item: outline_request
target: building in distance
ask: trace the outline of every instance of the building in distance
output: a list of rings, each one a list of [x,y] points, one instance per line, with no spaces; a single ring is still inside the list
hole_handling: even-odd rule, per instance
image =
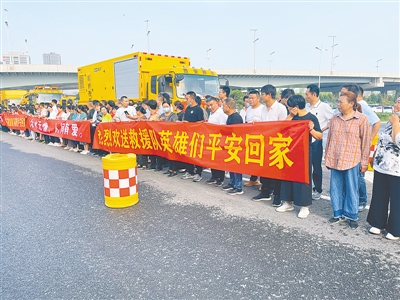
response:
[[[22,52],[10,52],[10,53],[2,55],[2,64],[7,64],[22,65],[26,65],[31,64],[31,60],[29,55]]]
[[[61,65],[61,58],[60,54],[58,54],[54,52],[49,52],[51,53],[44,53],[43,56],[43,64],[48,65]]]

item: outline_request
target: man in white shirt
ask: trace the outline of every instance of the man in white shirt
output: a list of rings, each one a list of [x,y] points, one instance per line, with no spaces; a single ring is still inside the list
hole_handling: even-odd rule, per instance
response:
[[[242,109],[241,109],[239,113],[243,120],[243,123],[247,122],[246,121],[246,114],[247,110],[250,106],[249,101],[249,96],[245,95],[243,98],[244,105]]]
[[[250,106],[247,110],[246,115],[246,123],[249,123],[262,121],[262,113],[265,108],[260,102],[260,94],[257,90],[253,90],[249,92],[249,97],[248,99]],[[246,183],[244,185],[245,187],[258,186],[261,184],[258,180],[258,176],[251,175],[250,180]]]
[[[333,110],[328,104],[320,101],[318,97],[320,91],[318,85],[312,84],[307,86],[306,95],[306,104],[305,109],[316,116],[319,122],[322,132],[329,129],[329,125],[330,119],[334,116]],[[322,192],[322,166],[323,144],[322,140],[316,140],[313,138],[311,143],[312,161],[312,168],[313,170],[312,177],[314,185],[312,196],[312,200],[316,200],[320,199]]]
[[[129,101],[127,97],[123,96],[122,98],[121,96],[121,104],[122,106],[116,111],[115,118],[116,122],[125,122],[134,121],[138,118],[136,114],[136,110],[133,106],[129,106]]]
[[[57,100],[55,99],[54,98],[51,102],[51,106],[52,110],[51,108],[49,119],[56,119],[58,112],[58,110],[56,106],[57,104]]]
[[[261,88],[261,97],[262,101],[265,105],[264,109],[261,116],[263,121],[267,122],[272,121],[281,121],[285,120],[287,116],[287,112],[286,107],[282,104],[275,100],[276,94],[276,88],[272,85],[268,84]],[[271,192],[274,191],[274,199],[273,206],[277,207],[281,205],[280,195],[280,191],[281,181],[270,178],[264,177],[260,177],[260,181],[262,185],[261,191],[258,195],[253,197],[252,200],[255,201],[271,200]]]
[[[262,112],[265,107],[260,102],[260,94],[257,90],[253,90],[249,92],[249,97],[248,99],[250,106],[247,110],[246,115],[246,123],[250,123],[260,121],[262,120]]]
[[[214,97],[209,97],[206,101],[207,108],[209,109],[210,113],[210,115],[208,119],[208,123],[215,124],[226,125],[226,122],[228,117],[224,112],[221,106],[220,108],[217,102],[219,100]],[[211,169],[211,175],[212,173],[211,179],[207,180],[206,183],[209,184],[215,184],[215,186],[222,186],[223,184],[224,179],[225,175],[225,171]]]

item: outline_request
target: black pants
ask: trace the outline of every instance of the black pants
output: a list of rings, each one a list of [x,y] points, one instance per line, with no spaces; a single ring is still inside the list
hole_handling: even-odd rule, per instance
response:
[[[182,169],[186,168],[186,164],[182,163],[183,162],[171,160],[170,163],[170,170],[176,172],[179,170],[177,169]]]
[[[400,237],[400,177],[381,173],[374,170],[374,179],[371,203],[367,219],[368,223],[372,226],[380,229],[384,229],[396,237]],[[389,202],[390,204],[390,214],[388,214]]]
[[[212,169],[211,170],[212,178],[222,182],[224,181],[225,173],[225,171],[218,170]]]
[[[200,175],[201,176],[203,169],[203,167],[192,165],[194,164],[187,164],[186,166],[186,170],[189,174],[194,175],[195,175],[194,170],[195,166],[196,168],[196,174]]]
[[[260,181],[262,185],[261,192],[261,194],[265,196],[269,196],[272,190],[274,190],[274,184],[275,180],[270,178],[260,177]]]

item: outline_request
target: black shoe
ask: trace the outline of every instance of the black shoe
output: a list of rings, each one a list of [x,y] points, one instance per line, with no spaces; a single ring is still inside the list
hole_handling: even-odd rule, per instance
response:
[[[170,172],[168,176],[169,177],[173,177],[179,175],[175,172]]]
[[[280,196],[278,195],[274,195],[274,199],[272,205],[274,207],[278,207],[282,205],[280,198]]]
[[[327,221],[329,222],[327,223],[334,224],[341,222],[339,221],[344,221],[345,219],[343,217],[337,218],[333,217]]]
[[[239,195],[244,193],[242,189],[239,189],[236,188],[232,189],[228,191],[227,190],[227,194],[232,195]]]
[[[212,178],[208,180],[207,179],[206,183],[211,185],[212,184],[218,183],[217,182],[217,180],[213,178]]]
[[[173,173],[169,170],[168,170],[164,172],[162,173],[164,174],[168,174]]]
[[[252,200],[257,202],[260,201],[268,201],[272,199],[269,195],[267,196],[266,196],[261,193],[259,195],[252,197]]]
[[[223,182],[218,180],[217,180],[215,184],[216,187],[221,187],[223,184]]]
[[[352,220],[348,220],[348,226],[352,229],[356,229],[358,228],[358,224],[357,221]]]
[[[235,189],[234,188],[233,185],[230,184],[230,183],[226,185],[221,188],[226,191],[231,190]]]

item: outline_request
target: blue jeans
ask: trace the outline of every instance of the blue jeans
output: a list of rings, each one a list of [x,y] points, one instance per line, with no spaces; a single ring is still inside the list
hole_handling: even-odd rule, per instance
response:
[[[230,183],[234,188],[238,189],[242,189],[242,174],[234,173],[235,172],[230,172]]]
[[[358,220],[358,206],[359,200],[358,183],[358,179],[360,171],[360,164],[355,165],[357,166],[347,170],[339,170],[331,169],[330,188],[331,203],[333,208],[334,218],[344,217],[354,221]]]
[[[367,195],[365,177],[365,173],[360,173],[358,178],[359,182],[359,206],[366,206],[367,204]]]
[[[321,163],[322,165],[323,147],[322,140],[317,140],[312,143],[311,142],[312,163],[312,177],[314,185],[314,189],[319,193],[323,192],[322,191],[322,168]]]

